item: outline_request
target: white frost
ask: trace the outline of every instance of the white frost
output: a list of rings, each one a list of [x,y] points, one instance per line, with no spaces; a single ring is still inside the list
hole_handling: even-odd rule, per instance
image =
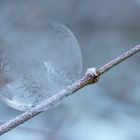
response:
[[[88,68],[86,72],[86,74],[89,74],[93,76],[98,76],[96,68]]]

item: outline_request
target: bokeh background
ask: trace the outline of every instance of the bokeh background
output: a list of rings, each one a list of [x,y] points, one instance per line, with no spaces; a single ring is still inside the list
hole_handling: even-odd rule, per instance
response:
[[[15,129],[0,137],[0,140],[13,140],[17,139],[22,140],[85,140],[140,140],[140,77],[140,54],[137,54],[119,65],[104,75],[97,84],[89,86],[79,91],[67,99],[61,104],[53,109],[38,116],[32,119]],[[83,57],[83,73],[90,67],[99,67],[132,47],[140,42],[140,0],[53,0],[55,1],[47,0],[0,0],[0,44],[13,27],[19,26],[25,24],[30,26],[35,23],[41,23],[45,24],[49,21],[59,22],[65,24],[75,35],[80,45]],[[7,121],[22,113],[9,107],[2,102],[0,102],[0,122],[2,123]]]

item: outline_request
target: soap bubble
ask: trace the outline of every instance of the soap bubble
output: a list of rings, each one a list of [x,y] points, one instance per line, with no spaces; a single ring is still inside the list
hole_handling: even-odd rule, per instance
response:
[[[14,108],[18,110],[24,111],[30,109],[54,94],[65,88],[70,84],[71,84],[79,78],[82,71],[82,58],[80,48],[76,39],[70,30],[65,26],[61,24],[55,23],[51,23],[53,24],[49,24],[41,26],[36,26],[28,27],[24,25],[17,27],[13,27],[8,33],[3,40],[0,47],[0,97],[5,103]]]

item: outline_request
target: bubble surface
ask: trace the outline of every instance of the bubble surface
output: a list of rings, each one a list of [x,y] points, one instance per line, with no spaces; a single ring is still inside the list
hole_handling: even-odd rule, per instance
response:
[[[0,99],[10,106],[18,110],[24,111],[30,109],[54,94],[65,88],[70,84],[71,84],[79,78],[82,71],[82,57],[81,53],[80,48],[76,39],[72,33],[65,25],[57,23],[50,23],[43,26],[34,26],[30,28],[23,26],[13,28],[9,32],[4,39],[3,44],[0,48]]]

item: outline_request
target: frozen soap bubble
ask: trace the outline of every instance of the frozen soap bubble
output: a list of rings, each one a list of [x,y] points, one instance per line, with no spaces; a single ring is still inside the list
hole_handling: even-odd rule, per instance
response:
[[[66,26],[59,24],[54,23],[52,24],[48,24],[43,26],[33,26],[29,28],[24,25],[16,27],[11,29],[5,37],[1,46],[0,47],[0,97],[5,103],[14,108],[18,110],[25,111],[43,101],[61,90],[78,79],[81,73],[82,69],[82,58],[80,48],[76,39],[70,30]]]

